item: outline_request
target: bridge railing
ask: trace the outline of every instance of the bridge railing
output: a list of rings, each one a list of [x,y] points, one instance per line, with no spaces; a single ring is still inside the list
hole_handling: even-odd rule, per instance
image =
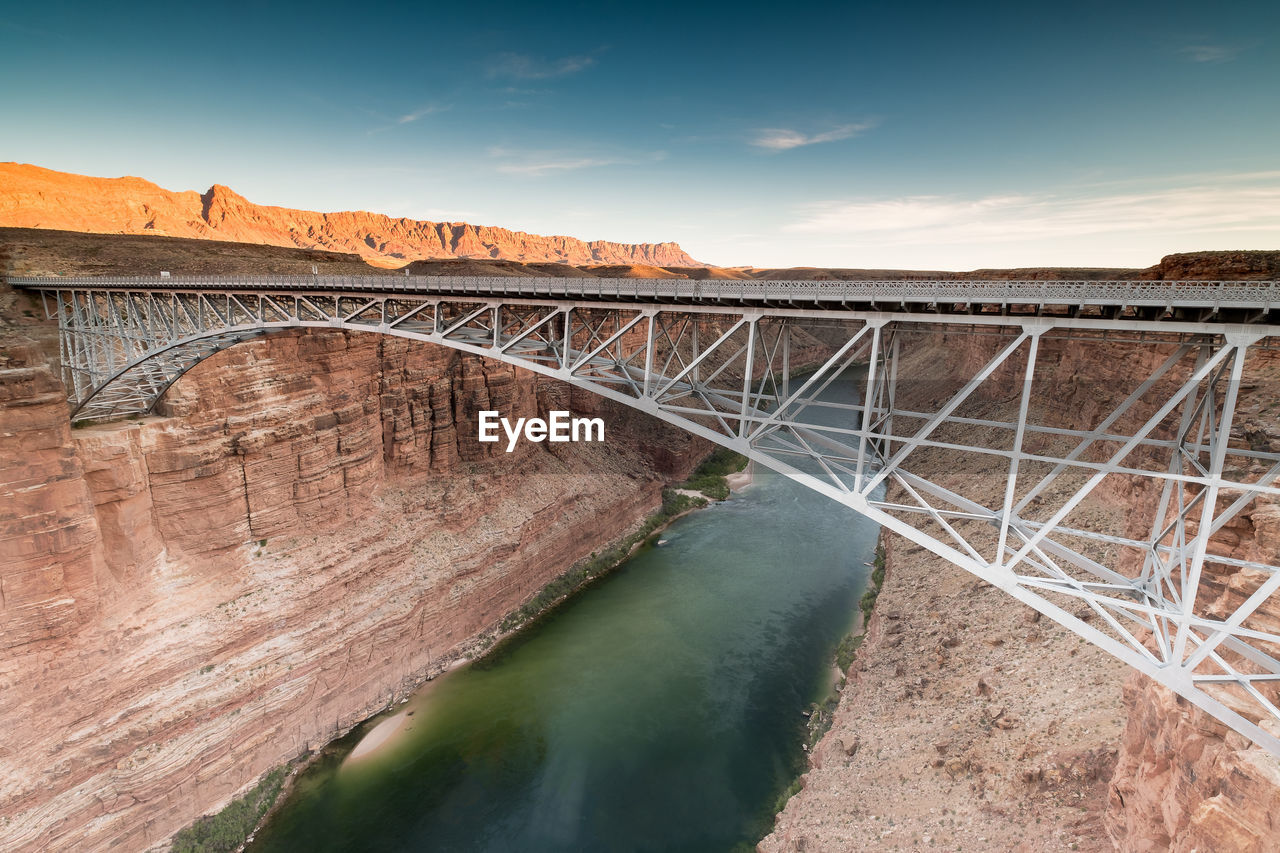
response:
[[[279,291],[303,292],[396,293],[450,296],[462,295],[593,299],[718,302],[738,304],[757,302],[842,304],[869,303],[879,305],[1001,303],[1023,305],[1083,305],[1185,307],[1232,307],[1268,310],[1280,300],[1280,285],[1275,281],[957,281],[953,280],[901,281],[678,279],[437,276],[350,276],[290,275],[266,276],[9,277],[10,285],[33,289],[196,290],[260,292]]]

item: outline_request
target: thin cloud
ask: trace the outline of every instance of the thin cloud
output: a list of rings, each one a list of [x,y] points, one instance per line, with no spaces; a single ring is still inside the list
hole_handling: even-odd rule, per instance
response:
[[[423,106],[413,111],[402,115],[396,119],[396,124],[403,125],[415,122],[429,115],[445,110],[448,108],[432,104]]]
[[[1242,47],[1210,43],[1201,43],[1181,47],[1178,52],[1184,57],[1190,61],[1198,63],[1225,63],[1233,60],[1243,51]]]
[[[618,165],[636,165],[664,160],[667,152],[659,151],[637,156],[609,155],[583,155],[551,151],[515,151],[500,147],[491,147],[488,152],[491,157],[504,161],[495,166],[497,172],[528,177],[539,177],[578,170]]]
[[[491,63],[487,73],[490,78],[503,77],[525,80],[536,80],[560,77],[580,72],[594,65],[596,61],[594,57],[589,55],[572,56],[551,60],[540,59],[523,54],[503,53],[495,57]]]
[[[553,90],[545,88],[523,88],[515,86],[506,86],[497,90],[499,93],[510,96],[540,96],[552,94]]]
[[[452,108],[451,105],[427,104],[409,112],[394,116],[389,116],[385,114],[364,108],[360,108],[362,112],[377,120],[380,124],[367,130],[367,135],[371,136],[412,124],[430,115],[446,111]]]
[[[36,36],[45,39],[64,41],[68,40],[68,35],[62,32],[42,29],[29,26],[7,19],[0,19],[0,29],[9,29],[32,36]]]
[[[782,227],[788,233],[839,236],[849,243],[885,245],[1002,244],[1129,233],[1200,234],[1236,232],[1270,232],[1280,242],[1280,179],[1239,181],[1228,175],[1208,185],[1195,184],[1155,191],[1126,193],[1089,197],[1066,197],[1051,195],[1003,195],[969,199],[940,196],[916,196],[894,199],[824,202],[801,208],[799,220]]]
[[[623,161],[600,158],[577,158],[525,163],[508,163],[497,166],[497,171],[504,173],[534,177],[538,177],[561,172],[574,171],[587,168],[593,168],[618,164]]]
[[[868,121],[842,125],[827,131],[815,134],[805,134],[795,130],[786,128],[772,128],[759,130],[749,144],[772,151],[783,151],[810,145],[837,141],[854,137],[874,127],[877,122]]]

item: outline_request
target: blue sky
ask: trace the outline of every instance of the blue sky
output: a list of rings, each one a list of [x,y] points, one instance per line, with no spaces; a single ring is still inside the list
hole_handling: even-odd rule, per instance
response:
[[[219,5],[46,3],[0,9],[0,158],[99,176],[139,175],[176,191],[224,183],[258,203],[324,210],[362,209],[424,219],[462,220],[541,233],[630,242],[676,240],[698,259],[723,265],[942,268],[1031,265],[1149,265],[1168,252],[1220,248],[1280,248],[1280,2],[1244,3],[854,3],[825,6],[780,3],[622,4],[307,4],[289,8],[242,2]]]

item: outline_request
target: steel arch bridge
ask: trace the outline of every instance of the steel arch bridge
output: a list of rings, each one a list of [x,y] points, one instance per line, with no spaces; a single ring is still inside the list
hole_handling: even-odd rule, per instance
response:
[[[427,277],[166,278],[10,278],[10,284],[41,293],[48,316],[59,321],[64,376],[74,419],[97,420],[149,412],[172,383],[205,358],[240,341],[288,328],[324,328],[377,332],[451,347],[545,374],[628,405],[738,452],[854,509],[1008,593],[1180,694],[1280,758],[1280,459],[1280,438],[1273,445],[1263,427],[1280,378],[1280,293],[1277,282],[809,282]],[[855,385],[854,402],[832,400],[829,390]],[[1073,362],[1091,351],[1095,362],[1083,373]]]

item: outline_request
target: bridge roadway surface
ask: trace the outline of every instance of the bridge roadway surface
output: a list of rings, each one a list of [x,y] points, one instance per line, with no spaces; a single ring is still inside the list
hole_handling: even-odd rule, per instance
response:
[[[323,328],[388,334],[484,356],[561,380],[641,411],[743,454],[860,513],[983,579],[1167,686],[1280,758],[1280,557],[1260,547],[1226,552],[1209,540],[1220,530],[1248,529],[1280,502],[1280,449],[1252,437],[1259,425],[1233,421],[1243,388],[1260,418],[1274,357],[1256,358],[1258,350],[1280,348],[1280,283],[1118,281],[802,281],[313,275],[224,277],[11,278],[9,284],[41,292],[48,316],[59,321],[64,375],[76,419],[107,419],[149,412],[184,372],[227,346],[285,329]],[[1068,390],[1036,373],[1041,342],[1052,338],[1064,349],[1108,343],[1106,380],[1081,370]],[[939,330],[990,337],[978,364],[941,364],[930,343]],[[1081,505],[1105,479],[1115,494],[1145,495],[1101,529],[1097,505]],[[822,395],[832,382],[852,377],[859,387],[856,403],[836,403]],[[1067,423],[1062,394],[1067,394],[1088,424]],[[802,373],[791,369],[794,347],[809,347]],[[1057,351],[1045,366],[1076,363]]]
[[[664,279],[555,277],[403,276],[389,275],[349,276],[297,275],[293,276],[232,276],[9,278],[12,286],[41,290],[81,288],[99,290],[290,292],[525,298],[588,301],[638,302],[656,305],[720,305],[738,307],[818,307],[838,310],[957,314],[1032,312],[1054,316],[1187,320],[1203,322],[1268,322],[1273,310],[1280,310],[1280,281],[1129,281],[791,280]]]

